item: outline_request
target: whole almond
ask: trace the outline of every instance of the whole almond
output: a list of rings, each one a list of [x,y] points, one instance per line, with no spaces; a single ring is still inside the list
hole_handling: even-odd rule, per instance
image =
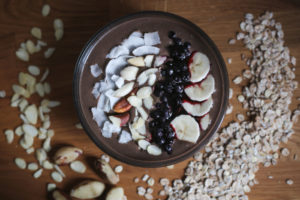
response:
[[[78,158],[78,156],[82,154],[84,152],[80,149],[75,147],[70,146],[66,146],[61,148],[55,153],[54,158],[55,163],[59,165],[65,165],[70,163]]]

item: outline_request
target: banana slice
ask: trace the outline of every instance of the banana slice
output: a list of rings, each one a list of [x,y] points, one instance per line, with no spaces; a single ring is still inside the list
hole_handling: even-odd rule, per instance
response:
[[[195,52],[191,57],[189,63],[189,69],[191,76],[190,80],[194,83],[198,82],[204,79],[207,75],[210,69],[210,62],[207,56],[206,55],[199,52]]]
[[[171,123],[171,125],[175,132],[178,139],[180,140],[187,141],[192,143],[196,143],[200,135],[200,130],[199,126],[197,122],[194,118],[189,115],[178,115]]]
[[[200,126],[202,130],[206,130],[207,129],[211,122],[210,116],[208,114],[206,115],[200,119]]]
[[[209,98],[215,90],[215,83],[214,79],[212,75],[208,75],[206,79],[199,83],[197,83],[187,86],[184,91],[189,98],[195,101],[203,101]]]
[[[211,109],[213,105],[213,101],[211,97],[210,98],[203,102],[199,103],[192,102],[188,101],[185,100],[182,104],[183,107],[186,111],[187,112],[193,116],[198,116],[196,117],[202,116],[208,113],[210,109]]]

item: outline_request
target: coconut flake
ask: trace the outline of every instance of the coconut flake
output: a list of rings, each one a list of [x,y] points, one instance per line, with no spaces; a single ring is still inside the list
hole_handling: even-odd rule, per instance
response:
[[[116,84],[117,88],[121,88],[124,84],[125,81],[124,78],[121,77],[117,75],[112,75],[111,79],[114,81],[115,81],[115,86]]]
[[[98,64],[93,64],[95,65],[92,65],[91,64],[90,69],[92,76],[96,78],[100,76],[103,72],[101,68],[100,68]]]
[[[145,45],[156,45],[161,43],[159,35],[157,31],[155,32],[153,32],[145,33],[144,36]]]
[[[143,36],[143,34],[139,31],[136,31],[132,32],[129,36],[129,37],[133,36],[142,38]]]
[[[134,56],[141,56],[149,54],[155,54],[155,55],[159,53],[160,51],[160,49],[156,47],[150,46],[142,46],[140,47],[139,47],[133,50],[133,52],[132,52]]]
[[[147,152],[151,155],[152,155],[156,156],[161,155],[162,151],[158,146],[154,145],[151,145],[147,146]]]
[[[118,142],[122,144],[128,143],[128,142],[132,140],[131,134],[128,132],[124,130],[122,130],[122,131],[119,138]]]
[[[33,27],[31,30],[31,34],[38,39],[41,39],[42,37],[42,33],[41,29],[37,27]]]
[[[146,109],[150,110],[153,106],[153,98],[150,96],[144,99],[143,100],[144,105]]]
[[[91,110],[93,118],[93,119],[97,124],[100,128],[102,126],[103,122],[107,120],[107,118],[103,110],[99,109],[96,108],[98,107],[93,107]]]
[[[102,129],[102,135],[107,138],[110,138],[112,135],[112,133],[119,133],[121,130],[121,128],[117,126],[116,126],[108,121],[105,121],[105,122]]]
[[[42,11],[41,12],[44,17],[49,15],[51,7],[50,9],[50,6],[48,4],[44,4],[42,8]]]
[[[122,45],[118,45],[118,46],[112,48],[109,54],[106,55],[106,58],[108,58],[112,59],[120,57],[120,56],[129,55],[129,49],[127,47]]]
[[[4,90],[0,90],[0,98],[5,98],[6,96],[6,91]]]
[[[151,143],[146,140],[138,140],[138,145],[141,149],[146,150],[147,150],[147,148],[150,144]]]
[[[94,85],[92,90],[92,94],[96,100],[100,95],[100,91],[99,93],[100,87],[100,82],[96,82]]]
[[[11,144],[13,142],[14,138],[14,134],[13,130],[7,129],[9,130],[5,130],[4,134],[6,135],[6,139],[8,144]]]
[[[118,102],[120,98],[118,98],[113,95],[115,91],[111,89],[110,89],[105,92],[105,96],[109,99],[110,107],[112,110],[114,106],[114,105]]]
[[[120,57],[113,59],[110,60],[106,66],[106,67],[105,71],[106,75],[109,74],[119,74],[119,73],[123,67],[125,67],[127,64],[127,58],[130,56],[120,56]]]
[[[140,37],[132,35],[127,38],[128,39],[123,40],[122,45],[124,46],[131,51],[132,50],[136,48],[144,45],[144,39]]]

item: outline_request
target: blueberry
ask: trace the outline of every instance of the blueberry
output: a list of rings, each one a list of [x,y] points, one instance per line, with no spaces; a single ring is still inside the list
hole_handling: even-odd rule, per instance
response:
[[[185,71],[183,72],[188,71],[188,66],[187,65],[183,65],[182,67],[182,71]]]
[[[156,136],[160,138],[163,136],[163,129],[159,128],[158,128],[156,132]]]
[[[168,99],[167,96],[161,96],[160,99],[161,101],[166,103],[167,101],[168,103]]]
[[[166,69],[162,69],[161,71],[161,75],[164,76],[168,75],[167,74],[167,70]]]
[[[175,38],[174,36],[173,41],[176,45],[181,45],[182,43],[181,39],[176,37]]]
[[[172,152],[172,146],[170,144],[166,144],[164,147],[164,148],[168,154],[171,154]]]
[[[158,122],[153,120],[150,122],[149,123],[149,128],[152,129],[156,128],[158,124]]]
[[[155,111],[150,112],[150,116],[154,119],[159,119],[160,117],[160,112],[157,110],[153,110]]]
[[[168,36],[171,40],[172,39],[176,37],[176,35],[174,31],[169,31]]]
[[[158,139],[157,142],[159,145],[162,145],[166,143],[166,140],[162,137]]]
[[[173,88],[172,84],[168,84],[165,88],[165,91],[170,94],[173,92]],[[165,102],[166,102],[166,101],[165,100]]]
[[[182,77],[182,81],[186,83],[190,81],[190,75],[184,74]]]
[[[181,74],[181,67],[176,67],[175,70],[175,72],[179,74],[180,72]]]
[[[173,66],[173,62],[169,61],[167,61],[166,64],[166,66],[171,68]]]
[[[183,89],[184,89],[182,85],[177,85],[175,88],[176,92],[181,93],[183,93]]]
[[[170,119],[170,118],[172,115],[172,111],[170,110],[168,110],[164,112],[164,116],[166,119]]]
[[[188,49],[191,48],[191,43],[189,42],[184,42],[184,47]]]
[[[169,69],[168,71],[168,75],[171,76],[174,74],[174,70],[173,69]]]

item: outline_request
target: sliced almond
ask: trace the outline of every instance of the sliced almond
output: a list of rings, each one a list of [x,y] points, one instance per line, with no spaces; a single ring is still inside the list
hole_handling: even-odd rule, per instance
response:
[[[40,169],[36,171],[33,175],[33,176],[36,180],[38,178],[42,175],[43,169]]]
[[[36,137],[38,133],[38,131],[36,127],[29,124],[24,124],[23,123],[22,128],[25,134],[27,134],[31,136],[32,137]]]
[[[154,56],[155,55],[147,55],[148,56],[145,56],[144,60],[146,68],[147,67],[151,67],[153,62]]]
[[[41,80],[39,81],[41,82],[45,81],[49,74],[49,70],[47,67],[43,75],[42,76]]]
[[[38,39],[41,39],[42,37],[42,33],[41,29],[37,27],[33,27],[31,30],[31,34]]]
[[[18,126],[15,130],[15,134],[19,136],[23,135],[24,133],[22,127],[23,126]]]
[[[127,61],[129,64],[140,67],[144,67],[145,65],[144,58],[140,56],[141,57],[137,57],[129,58]]]
[[[51,173],[51,178],[56,182],[62,182],[63,178],[60,173],[59,173],[55,171]]]
[[[41,148],[40,148],[36,150],[36,157],[40,164],[41,166],[42,164],[47,158],[47,154],[45,150]]]
[[[118,98],[125,96],[131,92],[133,88],[134,84],[134,82],[131,82],[124,84],[122,87],[113,92],[113,96],[116,97],[120,97]]]
[[[21,169],[25,169],[27,165],[25,160],[22,158],[15,158],[15,161],[14,159],[16,166],[17,164],[17,168],[18,167]]]
[[[120,75],[122,78],[128,81],[132,81],[136,79],[136,76],[139,69],[137,68],[139,67],[132,66],[128,66],[121,70]]]
[[[140,114],[143,119],[146,120],[148,119],[148,113],[143,109],[145,108],[140,107],[136,107],[137,110]]]
[[[143,140],[138,140],[138,145],[141,149],[146,150],[147,150],[147,148],[150,144],[151,143],[146,140],[141,139]]]
[[[138,107],[142,106],[142,99],[141,99],[136,96],[131,96],[127,98],[127,101],[134,107]]]
[[[129,129],[131,133],[132,139],[134,140],[138,140],[146,138],[145,137],[145,136],[142,135],[137,132],[138,131],[134,129],[130,123],[129,125]]]
[[[27,62],[29,61],[29,56],[28,52],[24,49],[21,48],[16,51],[16,56],[21,60]]]
[[[148,146],[147,147],[147,152],[151,155],[157,156],[162,154],[162,151],[158,146],[154,145],[150,145]]]
[[[53,108],[58,106],[62,103],[59,101],[49,101],[48,107]]]
[[[53,169],[53,164],[47,160],[44,160],[42,163],[42,167],[45,169],[49,170]]]
[[[43,85],[44,89],[44,91],[46,94],[50,94],[51,90],[50,84],[47,82],[46,81]]]
[[[4,134],[6,135],[6,139],[8,144],[11,144],[13,142],[14,138],[14,134],[13,130],[8,129],[6,130],[5,130]]]
[[[48,137],[44,140],[43,145],[43,149],[47,152],[49,152],[51,149],[51,143],[50,145],[51,141],[51,137]]]
[[[43,84],[39,83],[38,83],[34,86],[36,87],[36,91],[40,97],[44,97],[45,93]]]
[[[44,17],[49,15],[51,8],[48,4],[44,4],[42,8],[42,11],[41,12]]]
[[[85,173],[86,169],[86,166],[80,161],[74,161],[70,163],[70,168],[74,171],[78,173]]]
[[[27,40],[26,43],[26,48],[30,55],[31,54],[32,54],[36,52],[35,48],[35,44],[30,40]]]
[[[24,113],[26,117],[30,123],[35,124],[37,123],[38,113],[38,112],[37,108],[35,104],[33,104],[28,106],[27,106],[25,110],[24,109]],[[34,135],[33,137],[35,137]],[[37,132],[36,133],[37,135]]]
[[[31,135],[25,134],[23,134],[23,136],[19,143],[20,143],[21,147],[24,147],[22,148],[27,149],[33,145],[34,139]]]
[[[47,191],[50,192],[56,189],[56,184],[52,183],[48,183],[47,186]]]
[[[53,25],[55,30],[59,29],[63,29],[64,27],[63,21],[61,19],[57,18],[53,21]]]
[[[36,163],[29,163],[27,167],[28,170],[33,171],[37,170],[38,168],[38,164]]]
[[[148,80],[148,84],[149,86],[153,86],[156,80],[156,75],[154,74],[150,74]]]
[[[48,48],[44,53],[44,57],[47,59],[51,57],[53,54],[55,50],[55,48]]]
[[[152,91],[152,88],[148,86],[144,86],[146,87],[141,87],[137,92],[137,97],[141,99],[143,99],[147,98],[151,95]]]
[[[22,98],[18,105],[21,112],[24,112],[25,109],[28,105],[28,101],[26,99]]]
[[[29,65],[28,68],[29,73],[30,73],[35,76],[38,76],[40,74],[40,70],[37,66],[33,65]]]
[[[150,96],[148,97],[144,99],[143,98],[143,103],[146,109],[150,110],[153,106],[153,101],[154,101],[152,97]]]
[[[138,129],[144,125],[145,125],[145,120],[143,118],[139,117],[132,125],[132,126],[134,129]]]
[[[29,147],[31,148],[26,149],[26,153],[29,154],[33,153],[35,151],[34,147]]]
[[[57,41],[62,39],[64,34],[64,30],[62,29],[56,29],[54,35]]]

